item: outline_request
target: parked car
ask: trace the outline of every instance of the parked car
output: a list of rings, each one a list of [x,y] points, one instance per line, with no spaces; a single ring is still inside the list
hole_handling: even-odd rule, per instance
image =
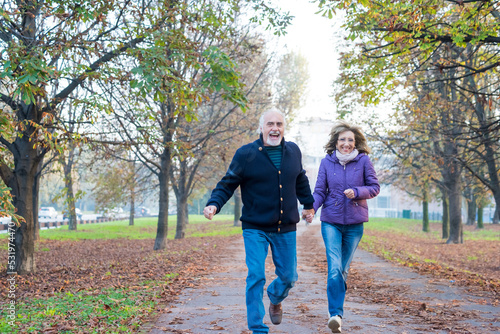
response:
[[[144,207],[137,207],[139,208],[135,208],[135,216],[138,216],[147,217],[151,215],[151,211],[148,208]]]
[[[55,209],[54,207],[40,207],[39,210],[39,215],[38,213],[39,218],[52,219],[58,218],[57,217],[58,213]]]
[[[83,215],[80,209],[76,208],[75,207],[75,211],[77,219],[78,220],[82,220],[82,217]],[[63,215],[63,220],[69,219],[70,214],[66,212]]]

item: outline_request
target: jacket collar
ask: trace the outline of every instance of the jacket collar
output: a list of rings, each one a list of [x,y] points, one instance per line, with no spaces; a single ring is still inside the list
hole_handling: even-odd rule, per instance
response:
[[[327,154],[326,156],[327,160],[332,161],[330,162],[338,163],[340,164],[339,160],[336,155],[336,150],[331,154]],[[355,162],[359,161],[359,159],[363,156],[367,154],[363,153],[360,153],[350,162]]]

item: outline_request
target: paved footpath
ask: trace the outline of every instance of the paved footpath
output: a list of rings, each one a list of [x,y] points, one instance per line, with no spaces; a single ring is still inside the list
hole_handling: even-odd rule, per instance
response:
[[[365,282],[376,289],[373,294],[357,293],[355,289],[348,290],[342,332],[355,334],[382,333],[412,334],[417,333],[472,333],[476,334],[500,333],[500,308],[482,298],[468,294],[464,289],[416,273],[407,268],[387,262],[367,252],[358,249],[351,266],[352,270],[361,275]],[[144,327],[141,332],[152,334],[175,333],[208,333],[251,334],[247,329],[244,291],[245,287],[246,268],[244,258],[243,240],[240,238],[233,242],[220,260],[221,270],[204,277],[196,288],[184,290],[177,301],[165,310],[154,323]],[[270,333],[304,334],[319,333],[331,333],[327,327],[326,275],[313,266],[312,259],[319,256],[324,257],[324,248],[318,221],[307,227],[301,221],[297,232],[298,248],[298,262],[299,280],[287,299],[283,303],[284,310],[283,323],[277,326],[271,324],[267,312],[269,301],[265,293],[264,298],[266,310],[265,322],[270,328]],[[392,301],[380,302],[384,297],[384,290],[389,294],[396,292],[422,309],[417,311],[412,311]],[[268,255],[267,285],[274,277],[273,267]]]

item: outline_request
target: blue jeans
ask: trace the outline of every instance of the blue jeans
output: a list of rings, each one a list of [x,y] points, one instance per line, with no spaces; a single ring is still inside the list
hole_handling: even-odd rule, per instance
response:
[[[328,268],[327,287],[328,307],[330,317],[336,315],[343,316],[343,306],[347,287],[346,283],[349,267],[357,247],[362,237],[364,227],[363,223],[350,225],[332,224],[326,222],[322,222],[321,229],[326,251]]]
[[[267,257],[269,246],[271,247],[272,257],[277,277],[269,285],[267,289],[267,294],[272,304],[280,304],[288,295],[289,290],[293,287],[298,278],[297,269],[296,242],[296,232],[277,233],[271,232],[265,232],[254,229],[244,229],[243,233],[248,273],[246,280],[246,300],[248,328],[254,333],[268,333],[269,328],[263,321],[265,314],[265,310],[263,300],[263,293],[266,280],[265,267],[265,262]]]

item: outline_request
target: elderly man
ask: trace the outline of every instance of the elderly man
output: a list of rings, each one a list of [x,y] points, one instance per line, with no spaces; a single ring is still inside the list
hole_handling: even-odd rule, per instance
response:
[[[248,272],[246,283],[246,300],[248,328],[254,333],[268,333],[269,328],[263,321],[265,314],[263,295],[265,280],[265,262],[270,245],[277,278],[267,287],[267,293],[270,300],[269,314],[272,323],[276,325],[281,323],[282,313],[281,303],[287,296],[297,279],[296,234],[296,224],[300,221],[297,200],[305,207],[301,215],[309,220],[313,213],[313,200],[308,179],[302,167],[300,150],[296,143],[284,141],[285,122],[284,115],[274,108],[263,113],[260,119],[260,138],[252,143],[240,147],[236,152],[225,176],[219,181],[204,209],[204,216],[211,220],[230,198],[237,187],[241,187],[243,206],[241,219]]]

